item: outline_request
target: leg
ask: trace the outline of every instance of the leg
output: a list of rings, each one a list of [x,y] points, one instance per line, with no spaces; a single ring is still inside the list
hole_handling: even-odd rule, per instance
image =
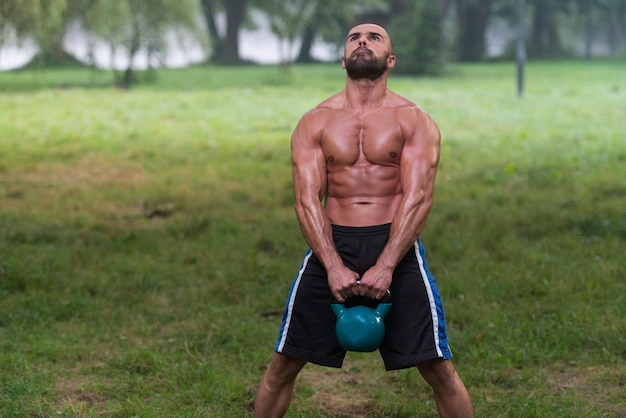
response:
[[[301,359],[290,357],[280,353],[274,353],[270,364],[259,386],[256,399],[254,416],[257,418],[274,418],[283,417],[286,413],[290,404],[297,376],[306,363],[306,361]]]
[[[450,360],[436,359],[418,364],[418,369],[426,381],[433,389],[436,402],[439,413],[442,418],[469,418],[473,417],[473,409],[469,395],[464,385],[453,366]]]

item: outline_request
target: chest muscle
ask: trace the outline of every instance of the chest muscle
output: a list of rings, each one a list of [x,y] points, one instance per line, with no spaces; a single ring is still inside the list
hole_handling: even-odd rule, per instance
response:
[[[369,117],[347,116],[345,113],[339,117],[331,119],[325,126],[322,141],[322,148],[329,168],[371,164],[378,165],[398,165],[404,142],[401,131],[396,119],[391,115],[379,114]]]

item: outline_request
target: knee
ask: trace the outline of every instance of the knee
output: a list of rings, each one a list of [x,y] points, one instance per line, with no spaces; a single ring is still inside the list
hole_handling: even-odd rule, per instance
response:
[[[450,360],[442,360],[438,359],[425,362],[418,365],[418,368],[423,377],[430,386],[437,392],[441,391],[446,392],[453,393],[461,388],[460,379],[455,369]]]
[[[284,355],[280,353],[274,353],[274,354],[266,372],[264,380],[266,384],[274,387],[277,386],[281,386],[295,382],[298,374],[306,363],[306,361]]]

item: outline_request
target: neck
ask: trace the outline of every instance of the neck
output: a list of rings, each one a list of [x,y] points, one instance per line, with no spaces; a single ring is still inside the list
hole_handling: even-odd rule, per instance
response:
[[[387,80],[386,74],[374,80],[364,79],[355,79],[347,78],[346,87],[346,105],[349,107],[361,112],[382,106],[387,90]]]

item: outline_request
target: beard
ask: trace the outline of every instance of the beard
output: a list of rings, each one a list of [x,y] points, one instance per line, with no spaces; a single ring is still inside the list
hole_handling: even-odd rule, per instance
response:
[[[383,57],[377,58],[372,55],[370,50],[368,55],[358,54],[355,52],[345,60],[345,66],[348,76],[352,79],[357,80],[362,79],[375,80],[384,74],[387,68],[387,57]]]

